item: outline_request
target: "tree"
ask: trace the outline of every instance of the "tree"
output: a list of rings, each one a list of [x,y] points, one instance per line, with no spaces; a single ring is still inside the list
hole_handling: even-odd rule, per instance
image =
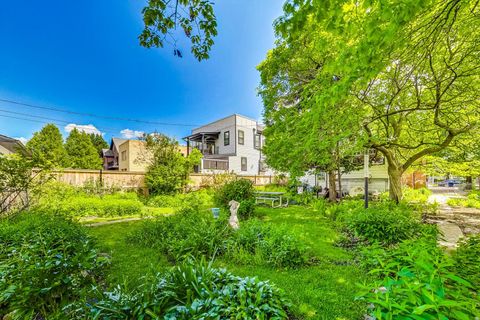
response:
[[[401,197],[401,175],[414,163],[427,155],[438,153],[478,126],[479,112],[479,102],[475,95],[479,90],[479,27],[477,2],[454,0],[445,2],[440,0],[424,1],[403,0],[381,1],[335,1],[327,2],[304,0],[288,1],[284,8],[285,14],[276,23],[277,47],[293,48],[310,47],[320,52],[320,58],[313,57],[317,63],[305,64],[303,70],[292,73],[290,78],[297,77],[302,94],[293,98],[308,105],[308,111],[300,110],[297,115],[312,132],[302,143],[291,146],[302,149],[319,142],[318,120],[326,121],[331,116],[331,128],[347,123],[353,126],[351,130],[355,141],[364,141],[364,147],[376,149],[387,158],[390,181],[390,197],[397,202]],[[307,59],[293,51],[290,56],[273,57],[273,64],[294,65]],[[273,80],[273,86],[291,93],[295,87],[289,82]],[[266,115],[269,107],[276,109],[281,108],[282,95],[278,95],[266,103]],[[301,76],[308,72],[315,75],[312,80]],[[285,73],[285,69],[280,69],[279,80]],[[326,134],[337,136],[342,130]]]
[[[171,44],[174,48],[174,55],[182,58],[182,53],[177,47],[177,39],[178,35],[177,26],[182,30],[185,35],[191,42],[191,51],[196,58],[200,61],[209,58],[209,52],[214,43],[213,39],[217,34],[217,25],[212,2],[203,0],[149,0],[147,6],[142,10],[144,25],[144,29],[139,37],[140,44],[146,48],[155,47],[163,47],[165,43]]]
[[[32,199],[32,194],[42,185],[51,178],[47,170],[37,163],[27,154],[13,154],[9,155],[0,155],[0,217],[26,209],[30,206]]]
[[[144,139],[146,144],[146,154],[140,156],[142,161],[148,161],[149,165],[145,177],[145,181],[150,193],[155,195],[160,194],[173,194],[184,190],[188,182],[189,175],[193,170],[194,166],[200,164],[201,154],[198,150],[194,149],[191,154],[185,157],[180,152],[179,145],[176,140],[162,134],[155,133],[155,134],[146,135]]]
[[[32,155],[32,159],[37,165],[57,168],[66,167],[68,160],[66,151],[63,142],[63,138],[58,128],[53,124],[47,124],[38,132],[34,133],[33,137],[27,142],[26,147]]]
[[[98,154],[101,155],[102,153],[102,149],[108,149],[109,147],[108,143],[105,140],[101,134],[90,133],[89,136],[92,142],[96,149]]]
[[[102,161],[90,137],[87,133],[78,131],[75,127],[70,133],[66,141],[65,146],[69,159],[70,167],[78,169],[101,169],[102,165]]]

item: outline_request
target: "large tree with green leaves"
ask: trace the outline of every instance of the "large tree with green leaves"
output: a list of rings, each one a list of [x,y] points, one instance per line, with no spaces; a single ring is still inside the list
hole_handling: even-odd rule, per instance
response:
[[[209,58],[209,53],[214,43],[213,39],[217,34],[217,23],[213,8],[213,2],[206,0],[149,0],[147,6],[142,10],[144,25],[144,29],[139,37],[141,45],[148,48],[153,47],[163,47],[166,43],[172,45],[175,55],[182,58],[182,51],[176,43],[181,33],[191,41],[191,51],[196,58],[200,61]]]
[[[38,132],[34,133],[33,137],[27,142],[26,147],[32,155],[32,161],[38,165],[44,167],[62,168],[68,164],[68,157],[64,147],[63,138],[58,128],[53,124],[47,124]]]
[[[302,93],[298,101],[308,104],[310,111],[299,110],[295,116],[302,119],[314,131],[318,126],[318,119],[325,120],[339,110],[331,122],[341,126],[342,122],[352,124],[352,132],[366,147],[376,149],[387,158],[390,181],[390,197],[397,202],[401,197],[401,175],[414,163],[426,155],[438,153],[477,127],[479,116],[479,103],[477,95],[479,89],[479,10],[477,1],[459,0],[443,1],[435,0],[419,2],[411,0],[373,1],[331,1],[295,0],[287,2],[284,8],[285,14],[276,23],[278,40],[277,47],[283,46],[288,50],[305,44],[319,50],[319,55],[323,58],[319,67],[304,65],[309,72],[316,71],[315,78],[299,83]],[[267,59],[272,66],[279,63],[292,65],[306,59],[300,51],[287,57],[270,54]],[[276,80],[285,74],[285,69],[280,69],[270,86],[283,88],[290,93],[294,87]],[[281,99],[266,100],[266,115],[270,105],[276,113],[282,108]],[[319,136],[311,135],[299,148],[319,143]]]
[[[102,149],[108,149],[109,147],[108,143],[105,140],[101,134],[91,133],[89,134],[88,134],[99,155],[102,153]]]
[[[178,142],[174,139],[162,134],[154,133],[155,134],[146,135],[144,139],[146,146],[145,154],[141,154],[137,160],[143,162],[147,161],[148,165],[147,171],[145,177],[145,182],[151,194],[171,194],[183,191],[188,182],[189,175],[193,170],[195,165],[200,164],[201,154],[196,148],[187,157],[181,154]]]
[[[80,131],[75,128],[70,133],[67,139],[66,138],[65,148],[67,152],[69,161],[69,167],[77,169],[101,169],[102,165],[102,161],[95,147],[90,138],[89,134]]]

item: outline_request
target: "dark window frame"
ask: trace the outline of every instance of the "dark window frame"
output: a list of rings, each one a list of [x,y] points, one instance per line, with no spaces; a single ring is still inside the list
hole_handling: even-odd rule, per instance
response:
[[[230,131],[225,131],[224,134],[224,146],[226,146],[230,145]]]
[[[238,130],[238,144],[240,145],[244,145],[245,143],[245,132],[242,130]]]
[[[248,169],[248,162],[247,157],[241,157],[241,171],[247,171]],[[245,160],[245,164],[244,162]]]
[[[262,149],[261,148],[261,134],[255,133],[254,136],[254,148],[258,150]],[[257,141],[257,137],[258,139],[258,144]]]

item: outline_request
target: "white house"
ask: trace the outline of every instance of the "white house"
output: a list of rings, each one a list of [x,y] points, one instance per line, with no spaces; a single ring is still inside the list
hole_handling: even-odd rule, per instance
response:
[[[191,135],[183,138],[187,143],[187,153],[191,152],[192,148],[196,148],[202,152],[203,156],[201,164],[197,169],[198,172],[205,173],[209,173],[232,172],[241,175],[257,175],[270,174],[264,163],[264,159],[261,149],[264,143],[263,126],[253,119],[237,114],[232,115],[197,128],[193,129]]]

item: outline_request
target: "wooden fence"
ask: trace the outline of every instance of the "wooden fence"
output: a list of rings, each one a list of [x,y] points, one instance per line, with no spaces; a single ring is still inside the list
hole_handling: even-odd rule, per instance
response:
[[[82,186],[89,183],[101,183],[106,187],[114,187],[122,189],[140,189],[145,190],[145,173],[139,172],[115,171],[96,170],[64,169],[66,170],[56,171],[53,173],[57,181],[76,186]],[[215,176],[212,174],[191,174],[189,187],[198,188],[204,186],[208,186],[213,184],[215,180]],[[242,176],[241,177],[251,180],[256,186],[260,186],[272,183],[274,180],[274,176],[267,176],[263,175],[253,176]]]

